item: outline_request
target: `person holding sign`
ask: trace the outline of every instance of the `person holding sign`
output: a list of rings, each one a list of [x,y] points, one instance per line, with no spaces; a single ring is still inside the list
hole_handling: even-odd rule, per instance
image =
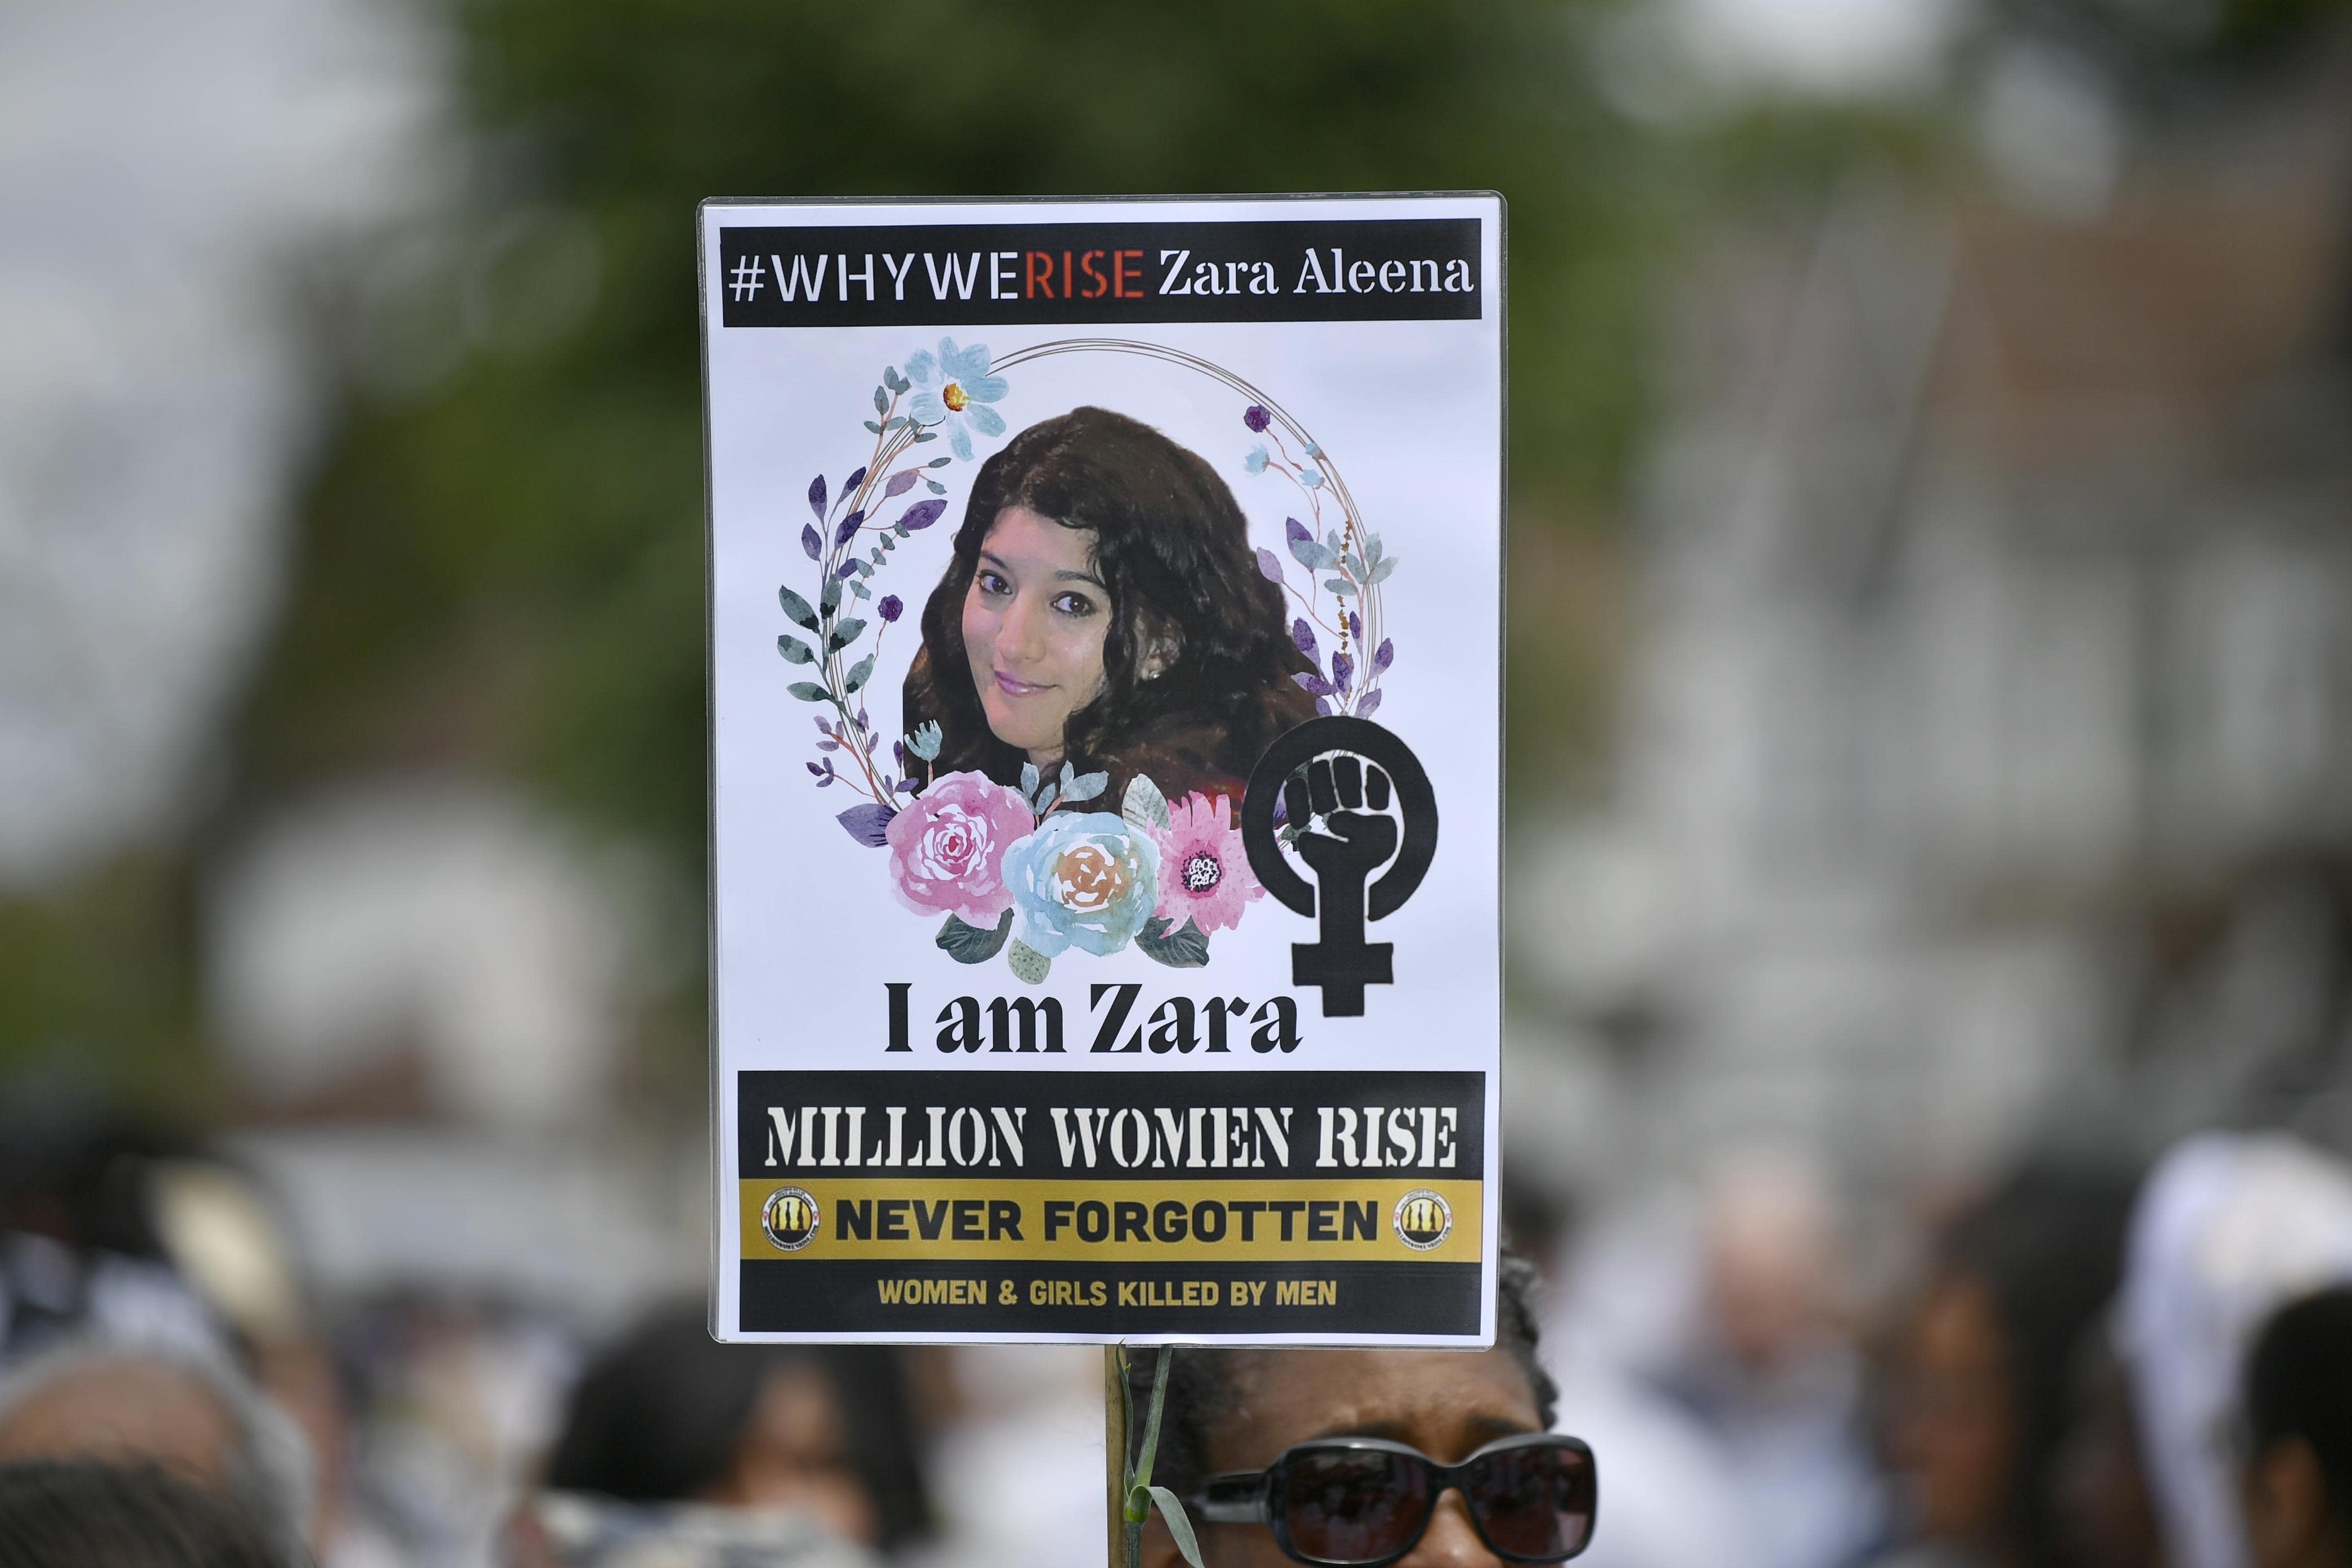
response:
[[[905,728],[938,723],[942,738],[936,759],[910,763],[919,782],[971,771],[1011,785],[1027,763],[1048,776],[1067,762],[1080,773],[1108,772],[1107,799],[1119,800],[1130,778],[1145,774],[1172,801],[1198,793],[1238,805],[1251,769],[1276,736],[1314,714],[1314,698],[1292,678],[1311,668],[1285,627],[1281,590],[1264,576],[1233,493],[1204,459],[1138,420],[1101,408],[1083,407],[1028,427],[980,467],[949,566],[921,615],[923,644],[904,685]]]
[[[1578,1438],[1550,1433],[1558,1390],[1536,1355],[1537,1331],[1528,1304],[1533,1268],[1507,1255],[1499,1272],[1497,1343],[1483,1352],[1288,1350],[1174,1352],[1153,1478],[1182,1499],[1208,1568],[1293,1562],[1354,1568],[1557,1563],[1577,1556],[1590,1542],[1598,1508],[1593,1453]],[[1182,1568],[1181,1552],[1156,1513],[1142,1554],[1148,1568]],[[1145,1352],[1130,1363],[1130,1405],[1148,1406],[1156,1356]]]

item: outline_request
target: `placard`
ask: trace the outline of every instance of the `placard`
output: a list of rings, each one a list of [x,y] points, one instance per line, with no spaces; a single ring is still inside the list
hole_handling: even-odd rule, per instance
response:
[[[1496,195],[920,203],[705,203],[699,216],[709,485],[715,1334],[723,1339],[1479,1345],[1492,1342],[1499,1049],[1503,214]]]

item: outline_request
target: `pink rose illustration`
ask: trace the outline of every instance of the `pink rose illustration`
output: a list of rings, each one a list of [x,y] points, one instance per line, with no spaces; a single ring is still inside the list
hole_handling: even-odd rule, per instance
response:
[[[1237,926],[1246,902],[1262,897],[1265,890],[1250,869],[1241,833],[1233,825],[1229,801],[1195,793],[1170,805],[1171,826],[1150,831],[1160,849],[1158,915],[1168,920],[1171,930],[1181,929],[1189,917],[1205,933]]]
[[[1018,792],[971,771],[943,776],[896,815],[886,828],[895,889],[901,901],[919,913],[948,912],[973,925],[992,929],[1013,900],[1001,875],[1005,848],[1032,832],[1035,818]]]

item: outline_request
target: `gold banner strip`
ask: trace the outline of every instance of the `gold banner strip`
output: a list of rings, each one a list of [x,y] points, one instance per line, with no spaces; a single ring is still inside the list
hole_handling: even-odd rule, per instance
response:
[[[936,1261],[1143,1262],[1479,1261],[1483,1252],[1483,1185],[1477,1181],[1226,1182],[851,1178],[781,1182],[772,1179],[740,1181],[740,1256],[746,1259],[822,1258],[919,1263]]]

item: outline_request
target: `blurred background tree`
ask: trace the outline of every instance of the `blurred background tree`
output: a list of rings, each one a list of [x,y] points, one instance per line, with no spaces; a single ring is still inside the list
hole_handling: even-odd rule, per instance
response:
[[[1592,9],[1534,4],[1212,5],[1169,12],[1058,4],[1006,10],[930,5],[885,14],[822,5],[485,2],[455,9],[461,150],[456,190],[436,226],[362,268],[319,268],[311,309],[343,372],[332,426],[301,499],[288,596],[234,734],[234,777],[199,846],[335,779],[391,770],[477,769],[520,780],[585,824],[654,844],[684,883],[700,878],[705,810],[700,407],[691,215],[701,197],[1499,188],[1508,199],[1515,551],[1546,584],[1513,623],[1515,784],[1541,785],[1591,744],[1600,696],[1590,629],[1607,600],[1577,579],[1587,534],[1614,504],[1641,411],[1644,285],[1661,244],[1655,138],[1601,103],[1580,41]],[[182,977],[110,1032],[80,986],[7,1020],[17,1050],[47,1027],[186,1039],[194,1027],[184,940],[148,967]],[[53,943],[113,945],[138,922],[110,905],[61,915]],[[670,997],[665,1030],[683,1068],[698,1063],[699,980]],[[172,930],[188,916],[183,861],[131,900]],[[1592,616],[1546,613],[1557,594],[1579,595]]]
[[[134,1196],[110,1151],[194,1148],[117,1125],[125,1111],[213,1135],[281,1202],[327,1337],[362,1364],[358,1499],[413,1542],[483,1541],[550,1431],[520,1416],[485,1462],[480,1410],[542,1407],[569,1375],[559,1350],[705,1269],[703,471],[692,217],[704,196],[1055,195],[1496,187],[1510,216],[1508,1192],[1589,1372],[1660,1381],[1722,1452],[1656,1472],[1666,1516],[1777,1568],[1855,1562],[1885,1497],[1923,1495],[1853,1446],[1864,1331],[1895,1325],[1941,1220],[2037,1151],[2133,1163],[2201,1128],[2273,1125],[2352,1152],[2352,47],[2345,0],[1209,0],[1188,6],[852,7],[741,0],[20,0],[0,30],[0,1243],[63,1188]],[[968,1404],[940,1417],[961,1563],[1035,1562],[1097,1537],[1092,1453],[1036,1463],[1040,1435],[1096,1431],[1095,1365],[961,1358]],[[1793,1540],[1790,1458],[1811,1450],[1842,1496]]]
[[[1971,184],[1985,63],[2025,40],[2076,60],[2137,124],[2192,116],[2216,96],[2256,91],[2342,8],[2318,0],[2243,0],[2213,7],[2055,0],[1900,6],[1798,23],[1769,2],[1193,5],[1180,10],[911,5],[887,12],[750,0],[449,0],[418,8],[436,100],[422,199],[360,237],[278,258],[315,398],[274,605],[234,682],[231,721],[206,741],[163,826],[61,876],[0,891],[0,1065],[64,1048],[186,1110],[207,1074],[203,934],[212,869],[262,823],[350,779],[463,774],[508,781],[590,834],[649,847],[669,886],[656,915],[669,950],[656,1032],[683,1089],[698,1073],[704,778],[699,397],[691,215],[705,195],[1036,195],[1496,187],[1509,200],[1511,419],[1510,790],[1523,820],[1601,789],[1637,604],[1624,546],[1659,378],[1658,328],[1678,325],[1663,284],[1688,264],[1690,237],[1757,214],[1819,214],[1864,169],[1917,195]],[[1873,50],[1911,62],[1871,80]]]

